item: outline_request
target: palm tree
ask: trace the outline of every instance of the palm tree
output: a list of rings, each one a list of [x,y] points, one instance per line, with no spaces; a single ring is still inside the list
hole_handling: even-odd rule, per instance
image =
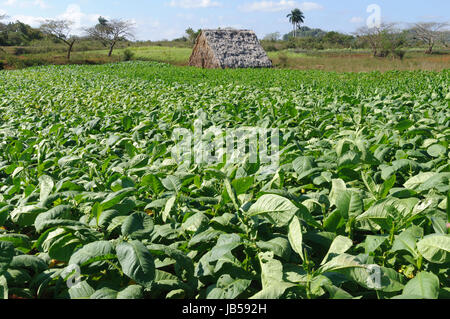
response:
[[[287,15],[287,19],[288,17],[290,22],[293,26],[294,34],[294,37],[296,37],[296,31],[299,27],[301,23],[304,23],[305,19],[304,13],[299,9],[293,9],[290,14]]]

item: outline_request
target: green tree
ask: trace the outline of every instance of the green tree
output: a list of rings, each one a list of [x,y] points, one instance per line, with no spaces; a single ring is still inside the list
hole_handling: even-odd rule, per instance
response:
[[[296,37],[296,31],[305,20],[305,17],[303,12],[299,9],[293,9],[290,14],[287,15],[287,18],[289,18],[289,22],[293,25],[294,37]]]
[[[200,34],[201,33],[201,29],[194,31],[194,29],[190,27],[185,31],[188,37],[189,42],[192,42],[190,43],[195,44],[197,38]]]
[[[68,46],[67,59],[70,60],[72,50],[74,45],[77,40],[77,37],[70,34],[71,32],[71,27],[73,22],[66,20],[46,20],[41,26],[40,28],[43,33],[58,40],[62,42]]]
[[[111,56],[115,46],[119,41],[125,40],[134,39],[134,28],[135,24],[130,21],[126,21],[115,19],[111,20],[107,20],[103,17],[99,17],[98,24],[93,27],[89,28],[85,30],[90,37],[99,41],[105,46],[109,47],[109,51],[108,56]]]

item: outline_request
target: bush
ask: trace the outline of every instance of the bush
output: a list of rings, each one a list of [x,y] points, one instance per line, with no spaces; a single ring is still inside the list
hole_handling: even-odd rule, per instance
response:
[[[288,61],[289,59],[287,55],[283,52],[284,53],[280,53],[278,57],[279,59],[279,65],[282,67],[287,67],[288,65]]]
[[[2,61],[0,61],[0,70],[3,70],[4,68],[4,62]]]
[[[12,67],[16,69],[26,68],[25,67],[25,63],[20,59],[14,56],[7,56],[6,61],[7,64]]]
[[[14,68],[15,69],[20,69],[28,67],[39,66],[48,64],[48,62],[42,59],[36,58],[34,58],[22,59],[15,56],[8,56],[6,60],[6,64]]]
[[[17,56],[22,55],[27,53],[27,49],[21,47],[17,47],[16,49],[15,47],[13,54]]]
[[[401,59],[399,60],[403,60],[405,56],[406,52],[407,51],[401,50],[396,50],[393,52],[395,57]]]
[[[134,58],[135,54],[130,49],[126,49],[124,52],[124,61],[130,61]]]
[[[278,50],[275,45],[269,45],[266,47],[266,51],[269,52],[274,52],[278,51]]]
[[[48,63],[47,61],[37,58],[28,58],[30,59],[26,59],[22,62],[24,63],[25,67],[29,67],[38,66],[47,65]]]

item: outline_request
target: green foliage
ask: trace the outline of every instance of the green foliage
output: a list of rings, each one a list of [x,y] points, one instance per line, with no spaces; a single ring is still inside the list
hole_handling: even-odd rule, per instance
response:
[[[124,59],[123,57],[124,61],[130,61],[134,58],[135,54],[134,52],[129,49],[127,49],[123,51]]]
[[[41,67],[11,72],[1,70],[0,85],[0,297],[97,299],[176,298],[264,298],[337,299],[444,298],[448,295],[450,246],[448,233],[450,177],[449,136],[449,72],[326,73],[283,70],[204,70],[144,62],[128,62],[98,66]],[[279,168],[267,175],[257,174],[267,168],[265,163],[227,162],[210,164],[178,163],[172,158],[174,129],[191,129],[200,111],[204,112],[205,128],[272,127],[281,131]],[[67,287],[69,266],[78,266],[82,281],[75,286]]]

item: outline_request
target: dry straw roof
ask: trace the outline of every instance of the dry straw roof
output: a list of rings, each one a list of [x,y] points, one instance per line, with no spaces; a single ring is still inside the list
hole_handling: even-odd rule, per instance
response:
[[[229,68],[265,68],[272,67],[272,64],[254,32],[250,30],[220,29],[213,30],[209,29],[202,31],[198,38],[190,63],[192,65],[205,67],[205,62],[199,62],[199,59],[208,59],[212,61],[206,61],[206,67]]]

